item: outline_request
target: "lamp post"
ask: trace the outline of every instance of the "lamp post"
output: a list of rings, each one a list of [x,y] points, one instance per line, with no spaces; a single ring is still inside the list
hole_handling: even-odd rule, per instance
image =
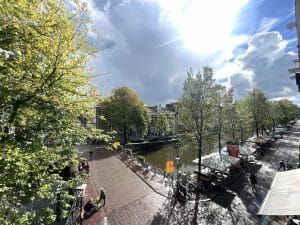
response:
[[[83,188],[80,186],[74,189],[75,193],[76,201],[76,206],[77,204],[79,205],[80,213],[80,225],[84,224],[83,223],[83,219],[81,215],[82,214],[83,198],[84,192],[84,188]],[[78,201],[79,199],[79,203]]]
[[[180,161],[179,152],[180,145],[178,142],[175,146],[176,150],[176,157],[174,159],[176,166],[176,179],[178,180],[179,165]]]
[[[179,166],[180,158],[177,154],[177,157],[175,157],[176,169],[176,179],[179,180],[178,178],[180,178],[178,176],[179,172],[178,174],[179,170]]]

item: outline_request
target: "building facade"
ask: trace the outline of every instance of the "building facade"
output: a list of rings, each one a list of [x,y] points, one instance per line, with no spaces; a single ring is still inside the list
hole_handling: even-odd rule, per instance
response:
[[[153,140],[158,139],[161,135],[159,130],[156,125],[158,116],[160,113],[166,116],[169,126],[169,130],[165,136],[172,137],[177,134],[178,124],[178,113],[176,109],[176,103],[170,103],[163,107],[160,105],[150,106],[146,106],[146,110],[147,109],[150,116],[150,120],[148,124],[147,129],[143,134],[139,133],[138,129],[132,124],[129,128],[127,132],[127,139],[132,141],[136,141],[144,139],[147,140]],[[117,131],[122,136],[122,132],[115,127],[112,123],[106,120],[101,119],[101,106],[96,106],[96,128],[101,129],[107,132],[111,132],[113,130]]]

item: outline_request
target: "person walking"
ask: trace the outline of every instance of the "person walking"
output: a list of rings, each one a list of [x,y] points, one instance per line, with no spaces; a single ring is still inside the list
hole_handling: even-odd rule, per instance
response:
[[[92,159],[93,155],[93,151],[91,149],[89,152],[90,159]]]
[[[82,163],[79,163],[78,165],[78,169],[79,175],[81,175],[83,170]]]
[[[252,189],[252,191],[256,191],[256,187],[255,186],[257,183],[257,179],[255,174],[253,172],[252,174],[251,172],[250,176],[249,180],[250,178],[250,182]]]
[[[279,165],[280,165],[278,169],[279,171],[282,167],[284,171],[286,170],[284,160],[281,160]]]
[[[90,164],[87,162],[86,161],[85,167],[87,174],[89,174],[90,168]]]
[[[102,198],[104,203],[103,204],[104,207],[105,204],[106,196],[105,192],[103,188],[101,188],[100,191],[100,198],[99,202],[101,202]]]

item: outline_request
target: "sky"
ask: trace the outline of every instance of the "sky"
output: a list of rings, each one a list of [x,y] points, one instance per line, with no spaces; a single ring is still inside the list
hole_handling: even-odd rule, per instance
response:
[[[94,81],[102,94],[109,95],[112,89],[121,86],[127,86],[134,90],[147,105],[165,104],[175,100],[181,95],[183,82],[186,77],[186,71],[191,67],[194,71],[201,70],[205,66],[211,66],[214,70],[214,77],[218,83],[233,87],[235,99],[240,99],[246,96],[248,91],[254,88],[261,88],[268,98],[275,99],[287,98],[300,105],[300,97],[295,81],[288,79],[290,75],[287,70],[294,67],[293,60],[297,58],[297,45],[296,30],[287,30],[287,24],[295,21],[294,8],[294,0],[228,0],[224,1],[218,0],[82,0],[87,2],[89,15],[94,27],[87,33],[92,44],[101,49],[91,64],[95,69],[95,73],[99,75]]]

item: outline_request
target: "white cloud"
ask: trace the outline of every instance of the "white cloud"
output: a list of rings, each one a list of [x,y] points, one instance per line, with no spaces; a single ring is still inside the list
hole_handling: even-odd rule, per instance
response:
[[[246,91],[255,87],[263,90],[269,98],[275,98],[288,97],[298,95],[297,88],[294,81],[289,79],[288,68],[293,67],[293,62],[292,60],[296,58],[296,54],[291,52],[286,52],[287,41],[283,39],[279,32],[266,32],[264,33],[258,33],[252,36],[248,42],[248,47],[246,51],[235,56],[235,60],[221,68],[218,72],[226,73],[230,78],[230,85],[234,87],[236,91],[236,97],[240,98],[246,96]]]
[[[210,65],[217,69],[215,78],[221,80],[228,77],[227,83],[235,88],[237,97],[242,97],[246,95],[248,90],[254,87],[259,87],[270,97],[277,97],[290,96],[298,92],[294,81],[289,80],[287,69],[293,66],[294,54],[285,52],[288,41],[284,40],[278,32],[266,32],[255,34],[250,38],[245,35],[233,35],[232,30],[241,8],[247,4],[249,0],[239,0],[218,1],[219,7],[212,13],[215,7],[209,8],[211,3],[204,4],[197,0],[160,0],[109,0],[101,2],[90,0],[85,0],[88,4],[89,14],[101,38],[105,40],[113,40],[116,44],[113,49],[101,53],[94,61],[97,69],[111,73],[98,83],[106,82],[106,92],[117,86],[128,86],[136,91],[146,103],[153,104],[163,103],[175,98],[180,94],[179,90],[186,75],[185,71],[190,67],[197,69],[203,66]],[[261,24],[261,30],[268,30],[276,22],[274,18]],[[223,26],[218,23],[225,19],[232,22],[232,24]],[[248,42],[248,48],[244,49],[236,47]],[[194,36],[184,36],[185,29],[191,29],[186,32]],[[91,31],[90,36],[95,39],[95,35]],[[222,13],[229,18],[224,19]],[[191,7],[188,3],[192,3],[193,9]],[[206,17],[198,17],[198,14]],[[190,26],[185,28],[184,24]],[[230,7],[229,12],[225,11]]]
[[[281,20],[278,18],[273,18],[265,17],[261,22],[259,27],[258,32],[266,32],[270,31],[273,27],[280,23]]]

